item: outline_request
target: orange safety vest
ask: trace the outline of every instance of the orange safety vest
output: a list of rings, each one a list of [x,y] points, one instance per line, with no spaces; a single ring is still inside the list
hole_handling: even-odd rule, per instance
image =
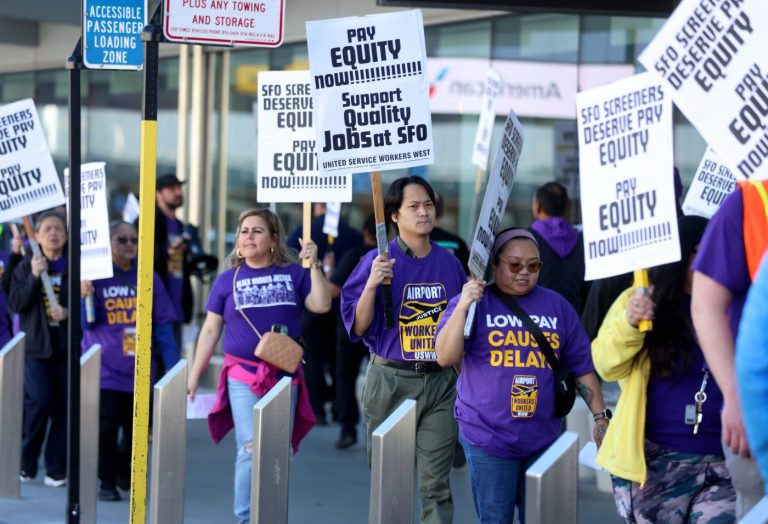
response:
[[[768,180],[762,181],[751,180],[738,182],[742,190],[743,200],[743,231],[746,259],[751,279],[755,279],[761,261],[768,247]]]

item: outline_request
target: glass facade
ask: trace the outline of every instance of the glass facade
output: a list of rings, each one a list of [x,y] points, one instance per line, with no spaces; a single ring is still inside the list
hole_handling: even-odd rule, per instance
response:
[[[255,205],[256,126],[253,107],[258,95],[257,72],[308,68],[306,43],[293,43],[273,50],[209,48],[205,50],[205,109],[203,144],[205,210],[213,217],[206,221],[205,241],[220,257],[229,250],[237,218],[241,210]],[[428,56],[435,59],[466,59],[537,64],[567,65],[579,72],[592,65],[618,65],[634,72],[637,57],[663,23],[663,19],[545,14],[541,15],[510,15],[425,27],[425,38]],[[138,192],[138,179],[142,77],[140,72],[84,71],[82,84],[83,124],[83,161],[106,161],[111,214],[119,216],[127,191]],[[555,178],[566,184],[575,199],[569,217],[578,222],[578,188],[575,119],[524,115],[525,143],[513,192],[502,225],[529,226],[531,195],[537,186]],[[446,212],[442,225],[468,239],[476,172],[470,161],[477,124],[478,114],[460,111],[433,113],[435,164],[412,171],[426,177],[445,198]],[[68,74],[64,69],[0,75],[0,103],[34,96],[57,167],[62,171],[67,162],[67,120]],[[178,141],[179,58],[163,58],[160,65],[158,132],[158,174],[175,170]],[[700,135],[679,113],[675,119],[675,160],[687,185],[706,147]],[[353,204],[343,206],[343,214],[357,227],[372,209],[368,174],[355,174]],[[277,204],[288,232],[300,224],[300,204]],[[490,148],[497,148],[505,117],[498,115]],[[384,184],[405,174],[405,170],[382,172]]]

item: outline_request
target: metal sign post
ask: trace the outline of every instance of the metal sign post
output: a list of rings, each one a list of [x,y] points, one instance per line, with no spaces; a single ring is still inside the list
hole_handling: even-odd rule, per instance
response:
[[[578,433],[568,431],[561,435],[526,472],[526,490],[525,497],[526,521],[532,524],[543,524],[555,522],[562,524],[575,524],[578,520]]]
[[[101,359],[101,345],[93,344],[80,360],[81,371],[80,420],[80,465],[81,519],[84,524],[95,524],[97,520],[96,508],[99,437],[100,381]]]
[[[25,337],[24,333],[20,332],[0,349],[0,416],[0,465],[19,465],[21,460],[23,407],[24,389],[24,369]],[[3,466],[0,470],[0,498],[20,498],[20,480],[17,467]]]

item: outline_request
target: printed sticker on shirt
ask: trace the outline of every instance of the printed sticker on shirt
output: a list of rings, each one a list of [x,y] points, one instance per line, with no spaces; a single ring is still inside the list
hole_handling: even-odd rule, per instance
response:
[[[514,375],[511,390],[511,414],[513,418],[530,418],[535,414],[538,396],[538,381],[536,376],[528,375]]]
[[[135,327],[126,327],[123,331],[122,343],[123,353],[124,356],[135,356],[136,339],[136,331]]]
[[[167,270],[169,275],[178,278],[183,278],[184,250],[175,250],[168,256]],[[169,246],[173,245],[183,238],[178,235],[169,234],[168,239],[168,244]]]
[[[447,296],[444,286],[438,282],[429,284],[407,284],[403,291],[403,297],[399,314],[399,324],[401,348],[401,355],[404,360],[431,361],[436,360],[436,354],[434,350],[434,338],[439,320],[447,305]]]
[[[135,325],[137,317],[137,304],[136,289],[132,286],[119,284],[103,287],[101,295],[108,325]]]
[[[290,274],[275,274],[265,276],[239,279],[235,284],[236,302],[240,309],[266,307],[285,305],[290,306],[296,305],[293,282]]]

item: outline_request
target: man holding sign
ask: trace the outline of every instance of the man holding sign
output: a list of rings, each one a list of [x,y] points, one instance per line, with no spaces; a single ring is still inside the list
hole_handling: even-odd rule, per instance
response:
[[[434,192],[424,179],[413,177],[399,179],[392,183],[384,199],[387,217],[391,220],[398,235],[388,246],[391,257],[388,261],[372,250],[363,258],[342,288],[341,305],[343,319],[352,342],[363,340],[372,354],[362,399],[369,445],[368,454],[370,460],[371,433],[406,399],[417,400],[416,463],[422,522],[450,523],[453,517],[453,506],[449,478],[453,460],[457,429],[453,415],[456,376],[452,368],[443,368],[437,365],[433,334],[450,298],[460,293],[466,278],[461,263],[449,252],[431,241],[429,236],[435,223]],[[381,284],[390,277],[396,320],[394,328],[386,328],[384,316],[384,300]]]

